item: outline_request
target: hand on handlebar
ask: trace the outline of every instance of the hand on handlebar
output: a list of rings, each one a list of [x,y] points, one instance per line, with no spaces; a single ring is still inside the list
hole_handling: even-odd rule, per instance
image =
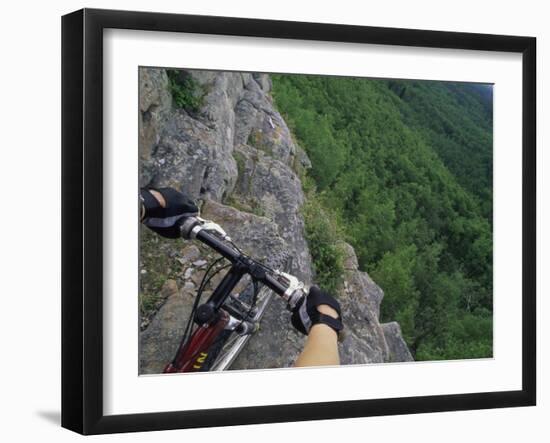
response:
[[[308,335],[312,327],[317,324],[324,324],[330,327],[338,333],[343,329],[341,310],[339,303],[334,297],[316,286],[312,286],[309,291],[306,297],[304,297],[292,311],[291,323],[301,333]]]
[[[140,192],[140,196],[142,204],[142,222],[148,227],[160,235],[167,238],[179,238],[181,234],[179,226],[180,221],[184,218],[198,215],[199,210],[191,198],[180,192],[172,188],[160,188],[155,190],[151,189],[142,188]]]
[[[190,198],[171,188],[161,188],[156,190],[152,189],[142,189],[140,195],[142,203],[142,222],[151,229],[163,237],[174,238],[197,239],[213,249],[228,260],[234,265],[238,264],[244,272],[249,274],[256,279],[284,298],[293,313],[293,323],[298,330],[307,335],[312,324],[312,320],[329,324],[313,314],[299,312],[299,306],[307,307],[304,303],[306,289],[303,283],[293,276],[284,272],[271,269],[243,253],[232,241],[222,227],[215,222],[203,219],[198,216],[198,208]],[[320,289],[316,288],[309,291],[308,306],[317,299],[315,293]],[[339,304],[333,299],[333,303],[324,301],[327,308],[334,307],[340,316]],[[341,324],[338,319],[333,319],[337,324]],[[330,296],[326,293],[323,300]],[[325,311],[324,316],[331,315]],[[298,325],[303,319],[302,326]]]

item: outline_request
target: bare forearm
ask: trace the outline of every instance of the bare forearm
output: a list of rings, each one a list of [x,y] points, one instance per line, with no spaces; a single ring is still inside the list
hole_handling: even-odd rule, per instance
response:
[[[337,334],[333,329],[326,325],[322,324],[317,324],[312,327],[309,333],[306,343],[302,352],[297,359],[295,363],[295,367],[313,366],[336,365],[340,365],[337,342]]]

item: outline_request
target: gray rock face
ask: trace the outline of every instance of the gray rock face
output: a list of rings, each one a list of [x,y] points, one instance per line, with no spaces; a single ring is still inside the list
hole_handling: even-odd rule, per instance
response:
[[[267,217],[274,221],[278,228],[279,235],[286,241],[294,259],[292,265],[291,272],[309,284],[311,280],[311,260],[308,247],[303,234],[304,224],[300,209],[304,202],[304,197],[299,179],[289,166],[259,150],[246,145],[239,145],[234,152],[239,168],[239,175],[234,191],[236,200],[260,210]]]
[[[282,117],[273,108],[270,98],[260,88],[256,82],[252,81],[247,86],[237,104],[235,111],[237,122],[234,141],[235,145],[248,144],[286,164],[290,164],[296,153],[296,148],[291,138],[290,133]]]
[[[213,129],[202,122],[189,116],[182,110],[176,110],[165,126],[159,141],[154,150],[154,156],[144,165],[143,170],[148,172],[149,183],[154,186],[169,186],[182,190],[194,198],[210,197],[220,201],[226,192],[230,192],[237,178],[237,170],[235,162],[230,152],[226,152],[222,137],[218,129]]]
[[[201,211],[203,218],[211,219],[222,225],[239,247],[272,267],[281,267],[288,257],[292,258],[290,272],[309,284],[312,280],[311,256],[304,234],[304,222],[300,212],[305,199],[297,172],[312,167],[306,154],[293,140],[285,121],[275,109],[270,95],[271,83],[268,75],[201,71],[188,71],[202,91],[202,105],[198,111],[190,112],[175,108],[171,100],[166,73],[161,69],[142,68],[140,72],[140,164],[140,183],[156,186],[173,186],[204,202]],[[380,324],[378,319],[383,292],[365,272],[359,271],[356,257],[351,245],[346,245],[346,276],[340,299],[347,332],[340,345],[342,364],[412,360],[396,323]],[[200,282],[200,273],[193,263],[205,259],[195,249],[178,258],[182,267],[182,289],[169,296],[140,338],[140,368],[147,373],[159,372],[177,348],[192,300],[192,293]],[[279,297],[274,297],[263,319],[261,328],[252,338],[232,367],[238,369],[283,367],[292,365],[303,346],[304,339],[292,330],[289,323],[290,314]]]
[[[194,296],[192,292],[184,290],[179,290],[176,284],[173,280],[169,280],[162,289],[169,292],[166,301],[153,319],[147,329],[140,334],[140,342],[139,353],[140,361],[139,370],[140,374],[157,374],[162,372],[167,363],[171,361],[174,356],[183,335],[186,322],[190,314]]]
[[[384,330],[379,322],[379,309],[383,296],[383,291],[375,284],[367,273],[359,270],[357,258],[353,248],[348,244],[344,244],[345,258],[344,264],[345,270],[344,290],[340,294],[340,302],[346,329],[344,339],[340,344],[341,364],[372,363],[379,363],[399,360],[392,360],[391,350],[388,344]],[[405,358],[404,353],[400,352],[398,356],[403,357],[402,361],[409,361],[413,358]]]
[[[172,103],[172,98],[169,91],[168,80],[165,70],[155,69],[140,69],[139,75],[139,153],[140,165],[146,166],[151,159],[152,151],[159,141],[160,133],[171,109]],[[141,177],[144,181],[149,181],[149,175],[146,167],[142,168]]]
[[[387,361],[394,362],[413,361],[413,358],[403,338],[399,324],[396,322],[389,322],[381,325],[387,345],[388,345],[389,355]]]
[[[309,283],[311,279],[311,259],[303,234],[303,221],[299,213],[304,198],[300,181],[291,167],[297,162],[305,168],[310,163],[305,153],[294,144],[288,127],[278,112],[274,110],[270,96],[265,93],[272,87],[269,78],[266,74],[249,74],[197,71],[188,71],[207,93],[203,98],[203,105],[197,116],[192,116],[182,109],[172,110],[169,118],[156,131],[158,141],[143,140],[143,144],[150,143],[148,150],[154,154],[141,160],[141,185],[148,184],[155,186],[170,186],[184,191],[193,198],[210,199],[220,202],[229,200],[240,202],[245,206],[252,201],[253,208],[248,208],[272,218],[278,226],[280,234],[288,243],[294,258],[291,271]],[[142,69],[144,79],[165,79],[165,84],[157,80],[157,87],[168,88],[167,78],[163,69]],[[161,96],[160,92],[154,95],[147,91],[147,96]]]
[[[346,277],[344,283],[344,293],[361,293],[368,294],[363,303],[367,303],[374,316],[378,318],[380,314],[380,305],[384,296],[382,289],[375,283],[366,272],[359,271],[357,256],[352,246],[344,242],[343,246],[345,253],[344,268],[346,272]]]
[[[201,209],[201,215],[205,218],[214,221],[222,226],[227,233],[242,251],[253,256],[268,265],[276,268],[280,266],[288,255],[287,244],[278,234],[277,225],[268,218],[237,210],[233,207],[224,205],[211,200],[207,200]]]

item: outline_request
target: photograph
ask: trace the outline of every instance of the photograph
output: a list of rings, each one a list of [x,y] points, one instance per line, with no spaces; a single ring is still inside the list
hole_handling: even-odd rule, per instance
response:
[[[260,370],[326,366],[380,364],[418,364],[422,362],[493,358],[493,84],[429,80],[206,70],[177,67],[138,66],[139,104],[138,114],[139,200],[139,307],[139,375],[232,370]]]

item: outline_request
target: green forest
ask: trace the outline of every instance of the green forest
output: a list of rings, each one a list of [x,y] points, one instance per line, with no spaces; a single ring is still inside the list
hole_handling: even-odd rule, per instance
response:
[[[404,336],[416,360],[433,360],[492,357],[492,86],[448,82],[371,79],[299,75],[273,75],[273,97],[277,108],[286,120],[297,142],[308,154],[313,166],[302,174],[303,184],[308,198],[304,208],[307,235],[313,258],[317,281],[337,294],[343,270],[338,240],[345,240],[355,248],[361,269],[367,271],[385,293],[381,308],[381,321],[399,321]]]

